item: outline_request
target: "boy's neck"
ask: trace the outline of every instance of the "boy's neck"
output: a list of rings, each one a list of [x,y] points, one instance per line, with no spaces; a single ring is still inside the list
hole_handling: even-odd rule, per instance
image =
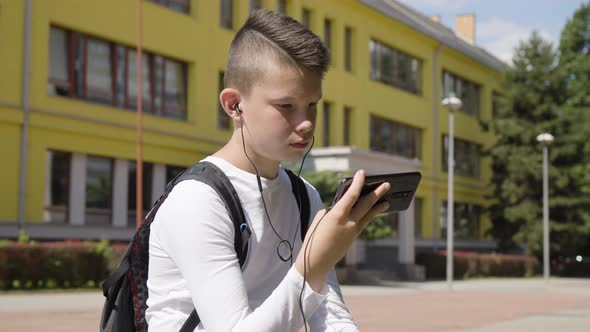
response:
[[[234,134],[227,144],[215,153],[212,155],[225,160],[234,166],[244,171],[254,174],[256,174],[256,170],[246,156],[241,140],[241,137],[237,140]],[[246,146],[248,155],[258,170],[260,176],[267,179],[273,179],[277,177],[280,162],[267,159],[260,156]]]

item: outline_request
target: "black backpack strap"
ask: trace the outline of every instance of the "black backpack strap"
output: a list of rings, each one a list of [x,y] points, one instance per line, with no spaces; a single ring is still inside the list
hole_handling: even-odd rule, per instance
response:
[[[185,180],[191,179],[205,183],[215,190],[225,205],[234,226],[235,235],[234,240],[234,246],[239,262],[241,269],[243,266],[247,257],[248,247],[248,242],[251,232],[247,224],[244,212],[238,195],[230,181],[222,170],[210,162],[202,161],[194,166],[180,177],[177,180],[175,184]],[[179,332],[186,332],[193,331],[200,322],[198,314],[194,308]]]
[[[304,181],[292,172],[291,170],[285,169],[286,172],[291,180],[292,190],[297,202],[298,206],[300,209],[301,238],[303,243],[307,231],[309,226],[310,212],[310,203],[308,193]]]

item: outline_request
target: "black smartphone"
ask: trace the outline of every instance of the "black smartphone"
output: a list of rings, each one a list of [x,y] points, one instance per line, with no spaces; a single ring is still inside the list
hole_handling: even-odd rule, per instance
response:
[[[413,198],[421,178],[421,173],[417,172],[398,173],[377,175],[371,175],[365,176],[365,182],[361,192],[361,197],[375,190],[380,185],[385,182],[390,182],[390,188],[379,200],[377,204],[384,201],[388,201],[390,206],[388,210],[382,213],[388,213],[404,211],[408,208]],[[342,197],[352,184],[352,177],[346,177],[341,182],[334,198],[333,205]]]

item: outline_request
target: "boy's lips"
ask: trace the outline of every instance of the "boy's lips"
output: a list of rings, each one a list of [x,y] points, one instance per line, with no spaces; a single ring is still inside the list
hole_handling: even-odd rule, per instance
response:
[[[292,143],[289,145],[292,146],[296,148],[303,148],[307,147],[307,146],[309,143],[309,141],[298,141],[300,142]]]

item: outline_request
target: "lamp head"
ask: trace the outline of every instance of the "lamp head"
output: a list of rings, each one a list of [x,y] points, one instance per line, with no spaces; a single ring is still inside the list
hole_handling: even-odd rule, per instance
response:
[[[544,133],[540,134],[536,137],[537,141],[543,144],[547,145],[551,144],[554,140],[554,136],[548,133]]]
[[[442,105],[450,111],[453,112],[458,110],[461,109],[462,105],[462,101],[458,98],[457,98],[453,92],[450,92],[448,97],[444,98],[442,101]]]

